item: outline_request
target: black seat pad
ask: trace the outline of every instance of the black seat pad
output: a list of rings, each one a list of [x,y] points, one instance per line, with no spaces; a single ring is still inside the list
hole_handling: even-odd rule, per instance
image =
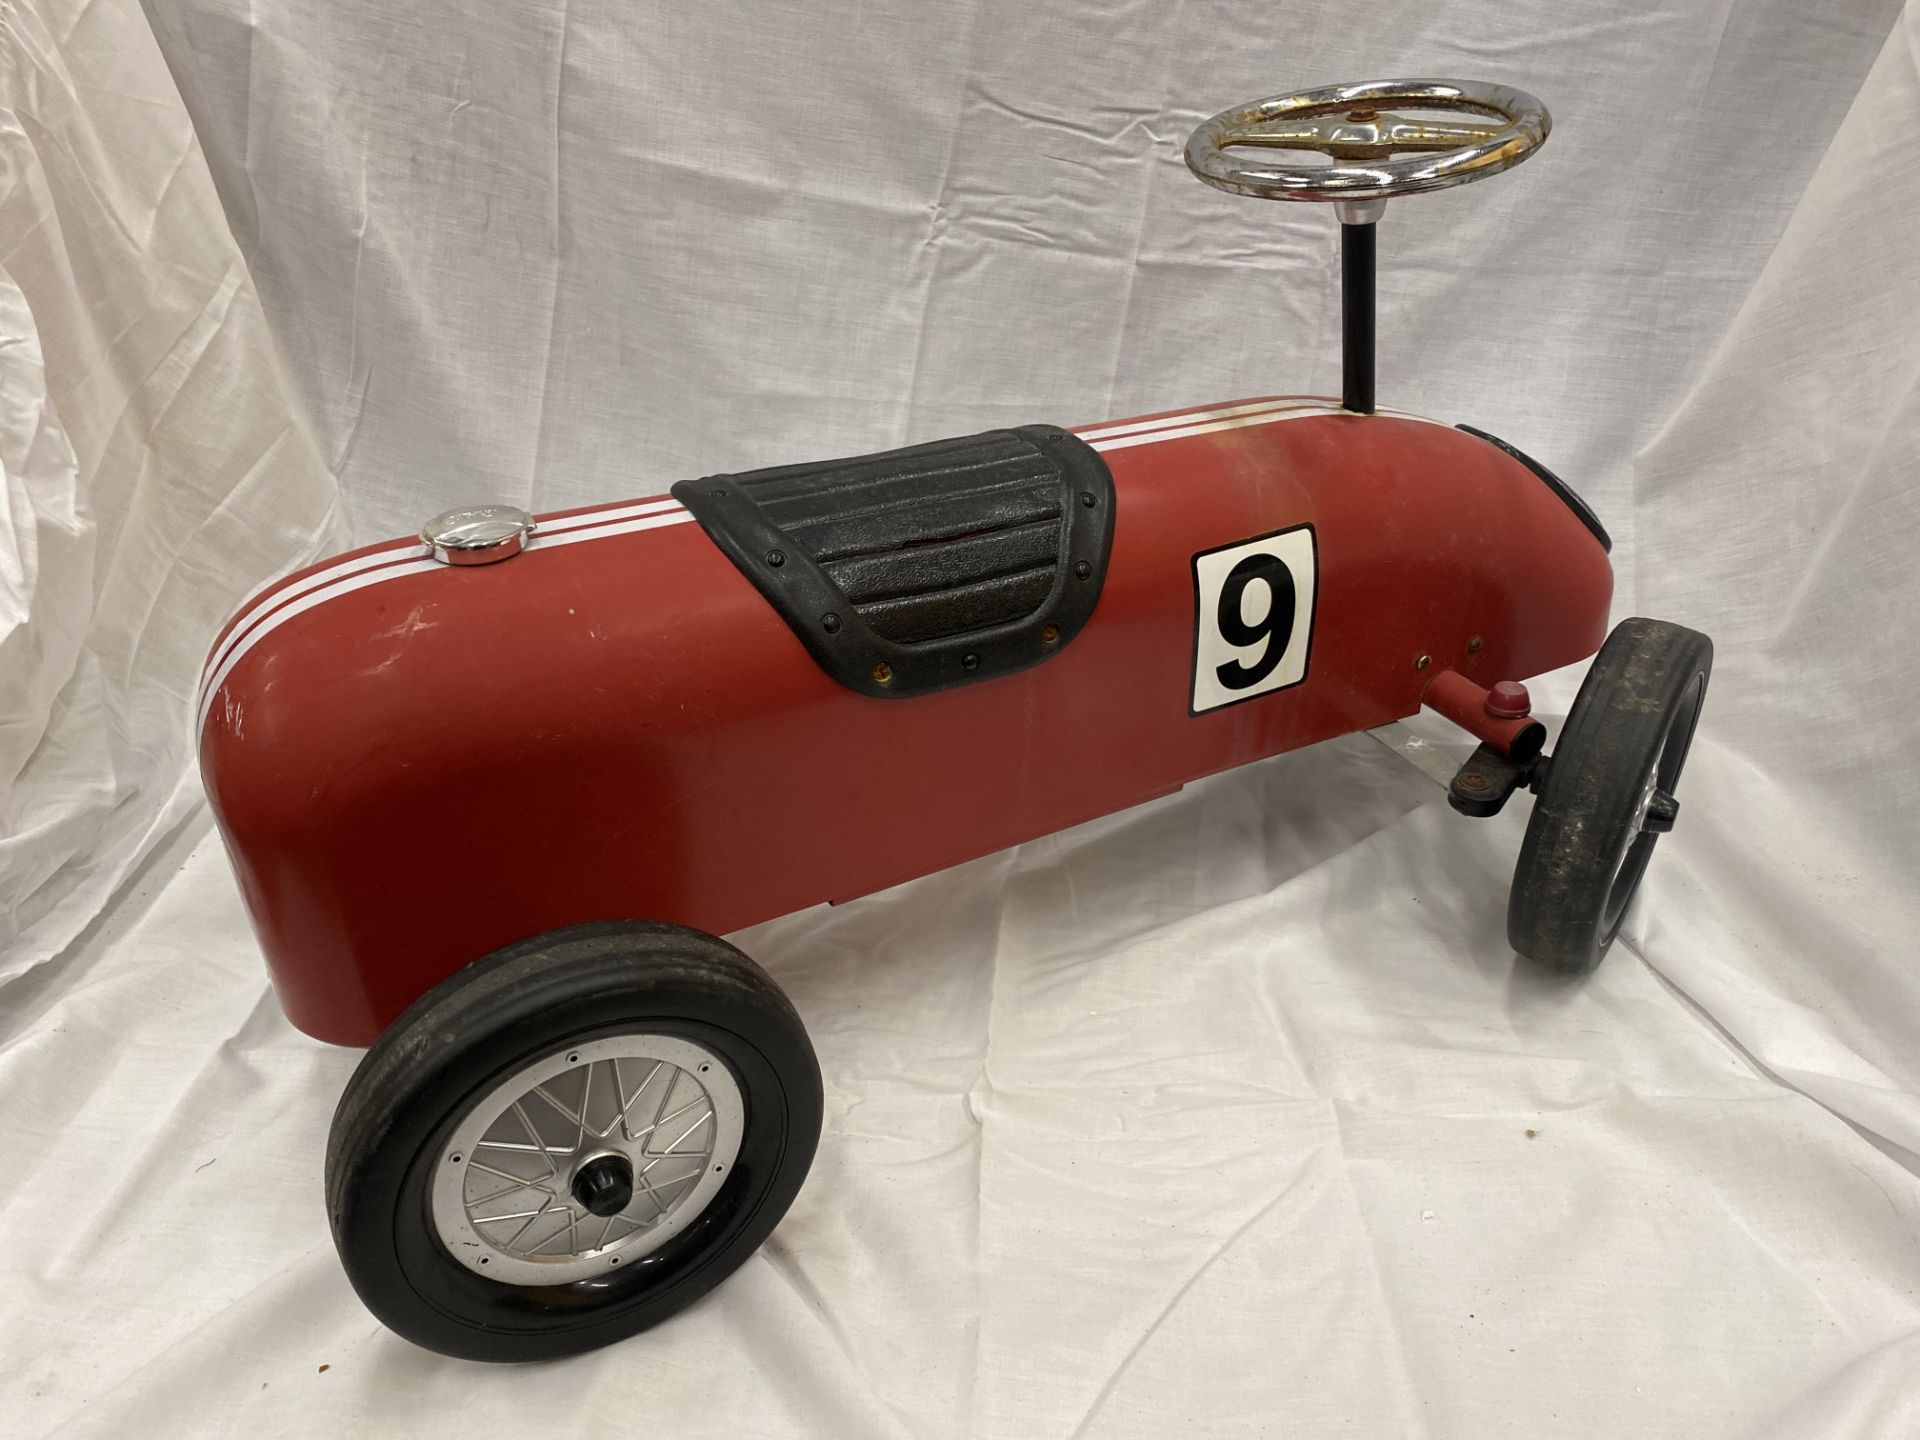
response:
[[[1104,577],[1112,537],[1113,486],[1106,464],[1088,445],[1058,427],[1031,426],[992,431],[853,458],[710,477],[676,485],[672,491],[763,594],[828,673],[856,690],[882,697],[914,696],[1037,664],[1065,646],[1092,615]]]

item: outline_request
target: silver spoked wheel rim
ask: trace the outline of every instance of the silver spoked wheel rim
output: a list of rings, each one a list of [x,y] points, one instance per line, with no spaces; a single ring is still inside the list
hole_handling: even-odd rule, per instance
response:
[[[640,1033],[608,1037],[562,1049],[524,1067],[493,1088],[465,1115],[437,1156],[430,1200],[432,1221],[441,1244],[464,1268],[498,1282],[519,1285],[563,1285],[608,1273],[650,1254],[699,1216],[733,1170],[745,1119],[739,1084],[721,1058],[697,1043],[675,1036]],[[609,1214],[604,1198],[597,1213],[583,1196],[582,1172],[593,1166],[619,1174],[632,1196]]]

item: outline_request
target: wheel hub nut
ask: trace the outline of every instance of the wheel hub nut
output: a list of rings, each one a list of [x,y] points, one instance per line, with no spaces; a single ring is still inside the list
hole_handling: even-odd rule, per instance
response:
[[[1520,719],[1530,716],[1530,695],[1525,685],[1515,681],[1500,681],[1493,685],[1487,695],[1484,707],[1490,717],[1505,719]]]
[[[593,1215],[604,1218],[620,1213],[632,1202],[634,1187],[634,1175],[631,1163],[622,1155],[603,1155],[582,1166],[575,1174],[571,1188],[574,1199]]]

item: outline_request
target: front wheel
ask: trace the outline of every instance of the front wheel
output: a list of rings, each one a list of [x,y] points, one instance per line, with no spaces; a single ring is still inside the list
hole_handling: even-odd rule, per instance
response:
[[[326,1165],[328,1212],[344,1269],[369,1310],[404,1338],[450,1356],[497,1361],[555,1358],[604,1345],[656,1324],[706,1292],[746,1260],[774,1228],[797,1193],[815,1152],[823,1110],[819,1069],[799,1018],[771,979],[745,956],[713,937],[672,925],[623,922],[572,927],[510,946],[469,966],[417,1001],[382,1036],[353,1075],[334,1118]]]
[[[1580,974],[1596,966],[1613,941],[1661,833],[1671,829],[1678,814],[1676,791],[1702,707],[1712,664],[1713,648],[1709,637],[1677,624],[1635,617],[1614,628],[1590,667],[1543,777],[1518,860],[1508,912],[1508,937],[1515,950],[1549,969]]]

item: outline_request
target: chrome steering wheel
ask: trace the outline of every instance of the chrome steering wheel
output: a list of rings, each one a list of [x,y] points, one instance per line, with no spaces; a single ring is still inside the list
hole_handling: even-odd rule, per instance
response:
[[[1318,88],[1266,99],[1220,112],[1193,130],[1185,148],[1186,163],[1198,178],[1219,189],[1260,198],[1344,202],[1342,220],[1359,221],[1375,218],[1387,198],[1449,187],[1493,175],[1521,163],[1545,142],[1552,124],[1547,109],[1536,97],[1508,86],[1452,80],[1402,79]],[[1333,159],[1332,165],[1241,163],[1227,151],[1244,148],[1319,152]],[[1412,120],[1384,112],[1390,106],[1466,113],[1480,121]]]

